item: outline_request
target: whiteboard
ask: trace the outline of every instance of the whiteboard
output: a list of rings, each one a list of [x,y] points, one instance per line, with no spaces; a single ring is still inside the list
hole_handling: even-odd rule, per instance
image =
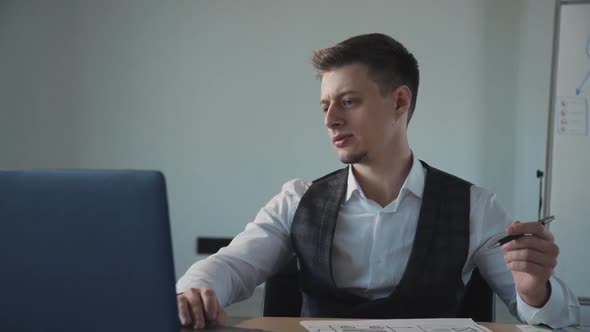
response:
[[[550,227],[561,250],[556,270],[556,274],[565,281],[573,292],[585,303],[590,297],[590,221],[590,145],[588,107],[590,96],[590,1],[562,1],[557,12],[556,29],[556,43],[554,51],[552,107],[549,124],[549,139],[547,159],[548,181],[545,194],[546,200],[545,215],[554,214],[557,219]]]

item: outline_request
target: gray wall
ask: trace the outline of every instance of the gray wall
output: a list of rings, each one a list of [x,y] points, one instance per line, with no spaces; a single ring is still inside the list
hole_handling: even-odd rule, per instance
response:
[[[283,182],[295,177],[311,180],[340,166],[330,146],[319,107],[319,86],[309,61],[312,50],[333,44],[351,35],[377,31],[394,35],[417,56],[422,69],[421,85],[415,117],[410,125],[410,142],[418,157],[496,192],[509,210],[519,219],[535,219],[538,190],[534,172],[544,167],[554,7],[551,0],[475,0],[321,1],[222,0],[212,1],[15,1],[2,0],[0,6],[0,167],[150,168],[163,170],[168,179],[176,268],[178,276],[199,257],[194,252],[196,236],[234,236],[280,188]]]

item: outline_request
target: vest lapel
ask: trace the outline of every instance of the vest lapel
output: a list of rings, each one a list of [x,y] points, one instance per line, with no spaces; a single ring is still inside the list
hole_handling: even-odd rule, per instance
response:
[[[404,293],[405,290],[417,290],[411,284],[423,278],[426,272],[424,266],[427,261],[428,255],[430,251],[437,225],[440,209],[441,188],[436,180],[431,168],[425,163],[421,161],[423,165],[427,170],[426,174],[424,190],[418,223],[414,240],[409,260],[401,280],[394,293],[399,292]]]
[[[319,242],[317,248],[319,249],[316,254],[318,258],[319,266],[323,269],[321,275],[326,277],[333,288],[337,288],[333,276],[332,258],[334,234],[338,216],[338,212],[346,192],[347,184],[347,176],[348,172],[346,171],[325,184],[327,191],[334,193],[325,202],[319,228]]]
[[[308,283],[320,284],[336,290],[332,266],[332,253],[334,234],[340,206],[345,196],[347,183],[348,168],[344,168],[315,181],[302,198],[295,213],[291,229],[291,235],[293,246],[298,256],[301,271],[306,271],[302,274],[311,276],[302,281],[303,286]]]

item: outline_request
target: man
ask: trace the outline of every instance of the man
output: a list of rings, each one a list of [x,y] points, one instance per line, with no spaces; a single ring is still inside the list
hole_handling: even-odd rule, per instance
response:
[[[557,263],[558,249],[550,232],[537,222],[514,222],[491,192],[431,167],[415,158],[408,143],[407,128],[415,108],[419,79],[418,62],[399,42],[383,34],[369,34],[350,38],[334,46],[314,52],[313,63],[321,78],[321,104],[329,134],[339,159],[349,166],[310,183],[299,180],[287,181],[280,193],[272,199],[231,243],[216,254],[194,264],[177,283],[179,315],[183,325],[202,329],[208,322],[223,324],[225,320],[224,306],[249,297],[256,286],[263,282],[295,254],[298,260],[303,301],[302,316],[391,318],[422,317],[454,317],[461,304],[465,286],[475,266],[513,313],[530,324],[544,323],[555,328],[579,322],[579,305],[574,295],[552,272]],[[527,235],[495,249],[487,247],[503,232]]]

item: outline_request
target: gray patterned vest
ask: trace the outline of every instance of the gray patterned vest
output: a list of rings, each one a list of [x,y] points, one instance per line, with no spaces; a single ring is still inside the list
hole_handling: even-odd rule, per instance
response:
[[[462,270],[467,257],[469,245],[470,183],[434,168],[421,161],[426,170],[426,179],[417,229],[409,261],[398,285],[388,297],[372,300],[347,293],[335,285],[332,266],[332,243],[339,210],[346,193],[348,168],[342,169],[315,180],[301,199],[292,224],[291,239],[298,258],[300,270],[299,277],[303,300],[301,317],[399,318],[456,317],[460,309],[465,289],[462,279]]]

